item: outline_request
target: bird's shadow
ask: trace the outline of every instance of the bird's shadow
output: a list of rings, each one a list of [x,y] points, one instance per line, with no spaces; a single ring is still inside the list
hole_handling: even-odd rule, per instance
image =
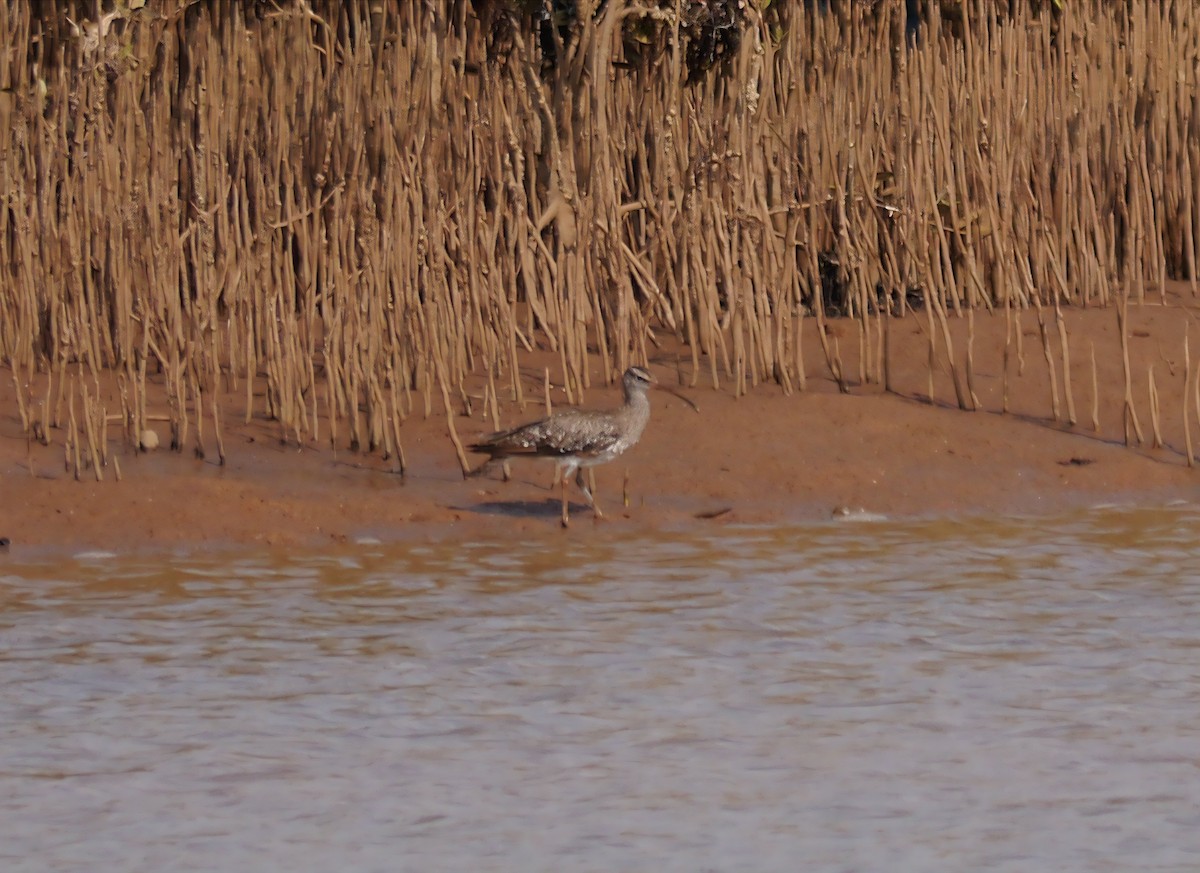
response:
[[[561,498],[547,498],[539,501],[525,500],[499,501],[501,500],[486,501],[468,506],[451,507],[456,510],[496,516],[529,518],[558,518],[561,514]],[[586,504],[569,502],[569,512],[573,516],[577,513],[589,514],[592,510]]]

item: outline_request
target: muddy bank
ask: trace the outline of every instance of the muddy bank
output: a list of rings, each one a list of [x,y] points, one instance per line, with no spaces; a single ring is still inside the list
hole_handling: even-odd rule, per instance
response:
[[[1185,289],[1165,301],[1129,307],[1130,392],[1145,442],[1125,446],[1125,375],[1115,310],[1074,310],[1065,315],[1069,366],[1064,369],[1060,336],[1051,322],[1044,338],[1036,313],[977,315],[971,336],[972,383],[980,411],[958,410],[944,338],[938,328],[931,371],[929,323],[921,312],[890,322],[886,345],[891,391],[859,377],[862,339],[857,322],[830,322],[828,329],[850,384],[843,394],[832,379],[811,319],[804,332],[805,390],[786,395],[777,384],[752,386],[740,397],[726,379],[714,389],[705,363],[694,380],[686,349],[660,349],[649,367],[666,383],[678,382],[701,412],[659,391],[646,437],[628,455],[597,471],[598,498],[610,517],[599,529],[617,533],[623,528],[825,519],[840,508],[901,516],[1047,512],[1102,502],[1145,503],[1194,499],[1198,480],[1186,462],[1185,407],[1200,440],[1195,414],[1195,373],[1189,383],[1183,336],[1197,311]],[[277,426],[259,415],[245,425],[233,400],[223,417],[227,463],[173,451],[136,452],[109,435],[121,478],[111,464],[99,482],[89,473],[79,481],[64,471],[64,434],[52,430],[50,446],[29,442],[20,431],[11,372],[0,378],[0,535],[23,547],[143,549],[247,544],[311,546],[366,537],[498,537],[556,528],[559,496],[550,489],[550,466],[515,463],[513,480],[463,479],[439,399],[428,417],[416,413],[403,422],[406,475],[395,473],[395,460],[320,444],[281,443]],[[951,320],[952,359],[964,381],[969,327],[964,318]],[[545,354],[528,361],[529,398],[540,398],[545,366],[555,382],[555,355]],[[455,428],[465,440],[492,429],[476,406],[474,417],[455,410]],[[573,536],[597,530],[578,493],[572,493]],[[601,407],[619,402],[619,388],[605,387],[599,373],[586,405]],[[511,404],[500,408],[504,426],[539,416],[540,402],[531,399],[523,412]],[[1153,382],[1162,447],[1154,448]],[[881,348],[881,334],[867,339],[874,354]],[[629,506],[621,500],[627,473]],[[867,376],[881,372],[868,359]],[[1068,421],[1068,392],[1076,421]]]

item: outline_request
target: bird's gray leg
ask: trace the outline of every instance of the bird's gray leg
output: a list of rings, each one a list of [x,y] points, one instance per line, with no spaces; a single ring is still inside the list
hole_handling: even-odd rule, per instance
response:
[[[562,510],[561,523],[564,528],[568,527],[569,523],[569,519],[567,489],[567,484],[570,473],[570,469],[556,466],[556,478],[558,478],[562,491]]]
[[[576,483],[587,499],[597,519],[602,519],[605,517],[596,503],[586,480],[584,468],[580,467],[576,473]]]

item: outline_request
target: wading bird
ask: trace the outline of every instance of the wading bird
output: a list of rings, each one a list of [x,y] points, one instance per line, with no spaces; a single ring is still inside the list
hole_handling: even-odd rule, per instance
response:
[[[494,463],[512,458],[526,457],[550,460],[556,464],[556,481],[562,488],[562,526],[569,524],[567,482],[572,474],[597,518],[604,518],[585,480],[584,469],[611,461],[638,442],[649,420],[651,407],[646,392],[658,382],[646,369],[633,365],[623,375],[624,404],[615,410],[601,411],[566,409],[534,422],[491,434],[469,447],[472,452],[490,455],[489,459],[469,475],[479,475]]]

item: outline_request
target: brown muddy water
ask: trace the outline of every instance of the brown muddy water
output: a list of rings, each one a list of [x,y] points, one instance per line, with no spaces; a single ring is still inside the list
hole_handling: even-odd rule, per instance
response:
[[[0,554],[0,867],[9,871],[613,871],[1195,871],[1200,865],[1200,510],[1175,507],[1156,510],[1097,510],[1049,519],[830,523],[800,527],[731,527],[637,537],[549,535],[535,542],[357,545],[332,554],[37,558]]]

